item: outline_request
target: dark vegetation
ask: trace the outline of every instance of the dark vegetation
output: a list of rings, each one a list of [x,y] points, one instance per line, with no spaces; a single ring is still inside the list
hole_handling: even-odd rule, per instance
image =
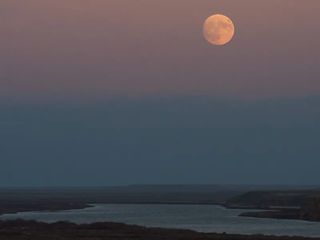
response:
[[[10,221],[0,222],[0,239],[3,240],[108,240],[168,240],[239,240],[306,240],[311,238],[293,237],[277,237],[257,235],[248,236],[240,235],[214,234],[200,233],[188,230],[175,230],[155,228],[148,228],[117,223],[98,223],[78,225],[76,224],[65,222],[60,222],[52,224],[41,223],[33,221],[27,221],[17,220],[15,221]]]

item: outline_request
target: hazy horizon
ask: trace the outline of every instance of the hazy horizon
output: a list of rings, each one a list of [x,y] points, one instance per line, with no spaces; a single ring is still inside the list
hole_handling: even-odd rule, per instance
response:
[[[24,1],[2,0],[0,4],[0,73],[0,186],[92,186],[146,184],[262,184],[319,185],[320,134],[320,60],[319,1],[279,0],[200,0],[174,0],[170,1],[148,0],[32,0]],[[230,43],[221,47],[208,44],[202,34],[202,26],[205,19],[216,12],[229,16],[235,24],[236,34]]]

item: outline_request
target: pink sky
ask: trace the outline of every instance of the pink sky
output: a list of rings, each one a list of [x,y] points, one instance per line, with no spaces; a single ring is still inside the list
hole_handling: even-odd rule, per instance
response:
[[[320,27],[320,2],[316,0],[265,0],[261,1],[251,0],[175,0],[169,1],[147,0],[30,0],[26,1],[2,0],[0,4],[0,38],[1,64],[0,99],[12,101],[84,100],[92,101],[117,96],[209,95],[209,96],[250,98],[265,97],[290,97],[320,95]],[[236,36],[230,44],[224,47],[212,47],[202,38],[202,22],[212,13],[222,13],[228,15],[236,25]]]

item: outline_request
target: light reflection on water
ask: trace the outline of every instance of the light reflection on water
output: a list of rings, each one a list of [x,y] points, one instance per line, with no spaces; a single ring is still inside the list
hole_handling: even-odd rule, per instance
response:
[[[320,223],[302,221],[288,220],[263,219],[239,217],[237,216],[245,210],[226,209],[222,207],[213,205],[158,205],[144,204],[140,205],[132,204],[95,204],[92,208],[53,212],[29,212],[14,214],[1,215],[0,219],[15,219],[20,218],[27,219],[31,219],[48,222],[65,221],[69,221],[77,223],[88,223],[105,221],[118,222],[154,227],[160,227],[184,229],[190,229],[203,232],[221,232],[240,234],[255,234],[300,236],[313,237],[320,237]]]

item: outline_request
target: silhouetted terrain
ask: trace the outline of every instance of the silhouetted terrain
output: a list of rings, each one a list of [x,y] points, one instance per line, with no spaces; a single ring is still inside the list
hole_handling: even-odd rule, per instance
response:
[[[154,228],[148,228],[116,223],[99,223],[78,225],[76,224],[65,222],[60,222],[52,224],[41,223],[33,221],[26,221],[18,220],[16,221],[10,221],[0,222],[0,239],[3,240],[76,240],[111,240],[109,239],[118,240],[184,240],[182,239],[191,240],[304,240],[310,239],[312,238],[294,237],[279,237],[263,236],[259,235],[253,236],[236,235],[199,233],[194,231],[186,230],[178,230]]]
[[[121,203],[152,204],[164,203],[169,204],[173,203],[184,204],[217,204],[232,208],[269,210],[265,211],[244,213],[240,216],[252,217],[294,219],[299,219],[313,221],[320,221],[320,191],[316,188],[300,188],[284,186],[280,187],[270,186],[237,186],[231,185],[227,186],[211,185],[135,185],[137,186],[117,187],[89,188],[54,188],[44,189],[38,188],[0,189],[0,214],[27,211],[50,211],[76,209],[88,207],[90,203]]]
[[[89,203],[133,203],[142,204],[146,203],[151,204],[164,203],[169,204],[173,203],[186,204],[223,204],[229,199],[251,190],[260,189],[255,186],[239,186],[199,185],[136,185],[132,186],[115,187],[77,188],[4,188],[0,189],[0,213],[13,213],[23,211],[50,210],[62,210],[82,208],[87,207]]]
[[[320,221],[320,191],[316,190],[302,190],[298,191],[258,191],[250,192],[234,197],[227,201],[225,205],[230,208],[264,209],[269,211],[251,212],[246,212],[241,214],[240,216],[266,218],[289,219],[296,219],[312,221]]]

